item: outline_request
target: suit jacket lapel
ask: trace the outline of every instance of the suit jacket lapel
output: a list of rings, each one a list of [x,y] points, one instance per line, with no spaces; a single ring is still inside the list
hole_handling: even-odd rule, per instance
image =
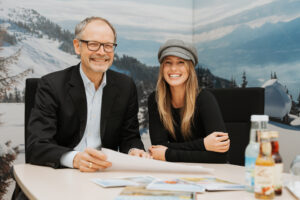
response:
[[[84,133],[85,127],[86,127],[87,117],[87,103],[85,91],[84,86],[82,79],[80,75],[79,69],[79,65],[76,67],[75,67],[72,73],[71,80],[70,78],[69,84],[70,88],[69,89],[69,94],[71,97],[73,101],[75,109],[76,109],[78,116],[80,120],[80,124],[79,137],[81,139]]]
[[[110,70],[108,70],[106,75],[107,77],[107,83],[103,90],[102,100],[101,115],[101,123],[100,132],[102,141],[105,134],[106,126],[107,122],[107,118],[114,104],[116,98],[118,94],[118,89],[115,83],[115,81],[111,75]]]

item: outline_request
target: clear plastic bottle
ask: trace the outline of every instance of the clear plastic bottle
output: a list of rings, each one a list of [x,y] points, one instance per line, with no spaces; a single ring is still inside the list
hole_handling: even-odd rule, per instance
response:
[[[251,123],[250,136],[249,143],[246,148],[245,153],[245,161],[246,181],[246,187],[247,191],[252,192],[254,192],[254,173],[255,163],[259,153],[259,135],[258,133],[267,129],[267,124],[270,118],[266,115],[252,115],[251,118]]]

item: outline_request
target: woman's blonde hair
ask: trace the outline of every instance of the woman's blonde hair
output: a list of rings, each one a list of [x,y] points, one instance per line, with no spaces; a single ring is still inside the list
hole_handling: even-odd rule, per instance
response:
[[[193,122],[194,113],[196,101],[197,96],[200,91],[199,90],[197,76],[195,70],[194,64],[189,60],[185,60],[185,64],[188,70],[189,76],[185,83],[185,91],[184,106],[181,110],[180,114],[181,120],[180,128],[184,138],[189,139],[191,135],[191,126]],[[175,131],[174,126],[174,120],[172,116],[171,105],[171,93],[170,88],[167,82],[165,81],[163,73],[164,62],[161,62],[157,85],[156,86],[156,99],[158,107],[159,114],[165,128],[170,132],[174,139],[176,139]]]

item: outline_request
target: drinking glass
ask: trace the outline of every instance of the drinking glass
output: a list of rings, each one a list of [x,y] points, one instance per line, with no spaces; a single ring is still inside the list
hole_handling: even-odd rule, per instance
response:
[[[294,194],[296,196],[299,198],[300,198],[300,155],[297,155],[293,161],[290,166],[290,172],[292,175],[292,179],[290,184],[289,182],[289,188]]]

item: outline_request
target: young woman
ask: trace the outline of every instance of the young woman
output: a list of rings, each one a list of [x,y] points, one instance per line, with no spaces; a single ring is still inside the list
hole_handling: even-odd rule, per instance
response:
[[[153,146],[148,149],[154,159],[178,162],[195,162],[218,163],[227,163],[227,151],[229,150],[230,142],[219,108],[214,96],[208,90],[199,90],[195,67],[198,61],[197,54],[197,50],[190,44],[180,40],[169,40],[159,48],[158,58],[160,63],[160,68],[156,91],[151,94],[148,99],[149,125],[150,137]]]

